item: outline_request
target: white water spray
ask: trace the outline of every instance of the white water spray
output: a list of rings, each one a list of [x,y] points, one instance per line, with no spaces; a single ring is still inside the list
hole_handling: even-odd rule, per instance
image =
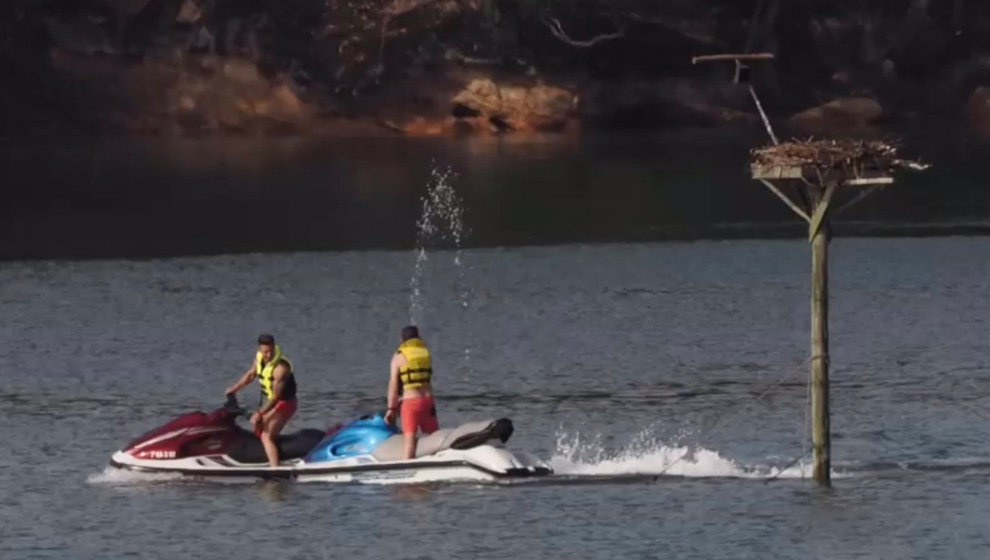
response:
[[[558,433],[556,449],[549,462],[557,475],[607,477],[630,475],[658,475],[692,477],[736,478],[760,479],[773,478],[798,479],[810,477],[810,464],[800,463],[782,470],[772,465],[741,465],[736,461],[722,456],[719,452],[700,447],[678,444],[668,445],[652,437],[649,430],[643,430],[627,444],[615,450],[607,450],[598,437],[587,439],[578,434]]]
[[[114,468],[107,466],[104,470],[97,473],[90,474],[85,481],[90,484],[102,484],[122,486],[135,485],[140,485],[159,482],[172,482],[182,480],[183,475],[176,473],[158,473],[138,472]]]
[[[422,323],[428,301],[425,292],[425,279],[430,258],[429,250],[442,249],[453,250],[453,263],[456,273],[453,290],[456,294],[455,301],[464,312],[469,308],[471,294],[466,282],[466,267],[464,263],[463,244],[466,234],[464,223],[464,204],[452,185],[456,176],[449,167],[441,169],[434,164],[426,193],[421,200],[421,210],[417,225],[417,237],[413,273],[410,279],[409,324],[418,325]],[[466,346],[464,350],[465,365],[470,361],[470,347]]]

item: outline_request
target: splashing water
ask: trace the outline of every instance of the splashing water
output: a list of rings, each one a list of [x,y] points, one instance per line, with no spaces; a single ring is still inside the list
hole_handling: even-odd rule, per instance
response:
[[[743,478],[759,479],[768,478],[783,478],[798,479],[810,477],[811,472],[810,465],[802,463],[783,469],[772,466],[745,466],[722,456],[718,452],[704,448],[678,444],[666,445],[650,436],[649,430],[643,430],[628,444],[614,451],[607,450],[601,443],[601,438],[582,439],[580,434],[559,433],[555,451],[549,462],[557,475],[602,477],[632,475],[661,475],[691,477]]]
[[[108,466],[101,471],[87,475],[86,483],[93,485],[103,485],[122,488],[139,487],[161,484],[203,484],[201,483],[236,485],[257,483],[261,480],[248,477],[220,477],[206,478],[166,472],[141,472],[115,468]]]
[[[462,310],[467,310],[470,302],[470,291],[465,280],[466,272],[463,253],[463,244],[466,234],[464,223],[464,205],[453,186],[453,180],[457,177],[450,168],[433,167],[426,193],[421,200],[421,210],[417,225],[417,238],[413,273],[410,279],[410,293],[409,312],[410,324],[419,325],[423,322],[427,301],[425,290],[425,278],[430,257],[428,249],[453,249],[453,263],[456,273],[454,288],[457,303]],[[470,346],[464,349],[465,363],[470,361]]]
[[[128,485],[140,485],[158,482],[168,482],[180,480],[183,478],[181,474],[175,473],[149,473],[124,470],[111,467],[105,467],[103,471],[91,474],[86,479],[88,484],[101,484],[127,486]]]

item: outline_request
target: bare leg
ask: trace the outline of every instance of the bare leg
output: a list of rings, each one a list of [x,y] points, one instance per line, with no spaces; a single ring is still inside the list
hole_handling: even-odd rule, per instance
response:
[[[263,426],[260,438],[263,445],[271,467],[274,468],[279,466],[278,449],[274,441],[286,424],[286,420],[280,415],[271,410],[263,419]]]
[[[417,443],[416,432],[410,432],[404,434],[405,451],[404,458],[408,460],[409,459],[415,458],[416,452]]]

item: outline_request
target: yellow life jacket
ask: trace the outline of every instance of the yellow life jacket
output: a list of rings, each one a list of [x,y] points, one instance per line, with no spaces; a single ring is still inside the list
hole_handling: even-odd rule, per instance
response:
[[[412,338],[401,343],[396,352],[405,358],[406,362],[399,370],[399,377],[403,390],[419,388],[431,385],[432,367],[430,353],[424,342],[418,338]]]
[[[273,395],[273,372],[275,368],[280,362],[284,362],[288,368],[290,377],[294,376],[291,362],[283,355],[280,347],[276,345],[272,359],[268,363],[262,364],[263,358],[261,352],[256,353],[255,370],[261,389],[263,395],[270,400]],[[294,390],[291,391],[293,395],[287,395],[284,389],[282,399],[289,400],[295,398]]]

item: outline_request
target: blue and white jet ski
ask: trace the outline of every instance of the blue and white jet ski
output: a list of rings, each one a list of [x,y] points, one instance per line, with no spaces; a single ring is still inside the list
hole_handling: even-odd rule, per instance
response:
[[[445,480],[490,480],[547,475],[552,473],[552,468],[531,454],[510,451],[503,446],[513,433],[513,424],[508,418],[468,423],[449,429],[442,429],[418,439],[416,459],[403,460],[404,438],[393,426],[387,425],[380,413],[353,421],[317,444],[295,468],[295,477],[302,482],[311,480],[355,482],[371,481],[380,482],[427,482]]]
[[[306,429],[280,436],[277,441],[282,461],[278,468],[269,468],[260,439],[236,424],[236,418],[245,412],[232,399],[224,406],[209,414],[196,412],[184,415],[139,437],[112,456],[110,463],[113,467],[141,472],[174,473],[198,477],[231,479],[288,478],[304,481],[403,483],[460,480],[488,481],[548,475],[553,471],[546,463],[529,454],[509,451],[504,445],[513,433],[512,422],[506,418],[463,424],[455,428],[442,429],[418,439],[416,459],[403,460],[403,437],[394,426],[386,424],[381,414],[368,415],[329,431]]]

